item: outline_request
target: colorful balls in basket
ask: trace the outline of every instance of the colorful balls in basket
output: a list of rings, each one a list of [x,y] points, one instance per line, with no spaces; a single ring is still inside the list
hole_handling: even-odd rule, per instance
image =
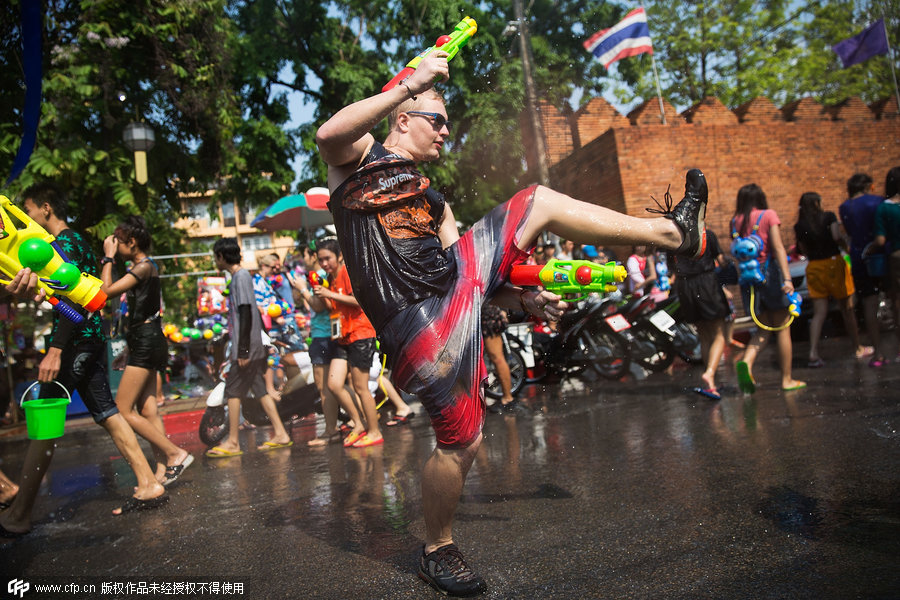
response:
[[[166,324],[163,329],[163,332],[166,337],[168,337],[177,330],[177,327],[173,324],[169,323],[171,324]]]
[[[182,341],[184,337],[184,336],[181,332],[176,330],[176,331],[172,332],[169,337],[173,342],[178,343]]]
[[[217,335],[223,332],[224,328],[222,324],[217,322],[212,325],[212,330],[215,335]]]
[[[205,329],[202,333],[203,338],[207,340],[212,339],[214,335],[214,333],[212,329]]]

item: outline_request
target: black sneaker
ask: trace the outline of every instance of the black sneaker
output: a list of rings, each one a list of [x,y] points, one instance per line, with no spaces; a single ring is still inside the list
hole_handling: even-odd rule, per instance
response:
[[[419,564],[418,573],[419,577],[430,584],[443,594],[461,597],[469,597],[483,593],[486,589],[486,585],[483,579],[473,572],[466,563],[464,558],[456,545],[452,543],[441,547],[426,555],[423,551]]]
[[[707,240],[705,224],[705,217],[708,195],[708,190],[705,177],[699,169],[690,169],[686,176],[685,197],[672,209],[672,198],[667,189],[665,196],[665,209],[655,200],[660,209],[647,208],[646,211],[660,214],[674,221],[682,231],[684,238],[676,253],[692,258],[698,258],[705,252]]]

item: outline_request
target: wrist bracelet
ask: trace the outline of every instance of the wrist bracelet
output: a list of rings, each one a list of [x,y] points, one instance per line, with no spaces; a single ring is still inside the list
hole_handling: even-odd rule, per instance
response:
[[[407,88],[408,94],[409,94],[409,98],[415,101],[417,100],[417,96],[413,95],[405,79],[399,83],[402,85]]]
[[[107,264],[112,264],[115,260],[109,257],[103,257],[100,261],[100,265],[103,266]]]

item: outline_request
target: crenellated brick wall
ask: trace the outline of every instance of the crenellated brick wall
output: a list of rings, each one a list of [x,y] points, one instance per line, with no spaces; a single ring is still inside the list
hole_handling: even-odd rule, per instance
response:
[[[594,98],[582,108],[567,115],[546,104],[540,106],[551,166],[551,186],[575,197],[638,216],[651,216],[643,209],[654,205],[651,194],[661,201],[668,185],[676,202],[683,195],[684,173],[693,166],[704,170],[710,186],[708,224],[723,238],[734,210],[737,190],[744,184],[755,182],[766,192],[770,207],[777,211],[782,221],[786,245],[793,245],[798,199],[805,191],[815,191],[822,195],[825,209],[834,211],[846,197],[846,181],[855,172],[867,172],[875,181],[875,193],[883,193],[884,177],[889,169],[900,164],[900,117],[895,96],[868,106],[855,96],[835,106],[824,106],[809,97],[778,108],[768,99],[759,97],[731,111],[716,98],[708,98],[678,114],[670,104],[664,101],[667,124],[661,124],[658,98],[652,98],[624,116],[602,98]]]

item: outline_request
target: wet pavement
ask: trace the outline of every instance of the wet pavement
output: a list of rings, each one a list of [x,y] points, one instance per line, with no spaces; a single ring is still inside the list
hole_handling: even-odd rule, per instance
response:
[[[721,381],[731,389],[716,403],[687,391],[699,383],[700,370],[684,366],[637,381],[531,385],[522,393],[528,410],[486,417],[485,441],[470,474],[457,515],[454,539],[489,584],[488,598],[900,598],[900,363],[873,370],[861,361],[837,357],[845,346],[838,340],[824,342],[825,369],[796,368],[795,377],[810,381],[807,390],[781,392],[769,348],[756,366],[759,389],[752,397],[737,393],[732,369],[720,369]],[[435,441],[420,407],[410,426],[385,429],[386,445],[368,449],[308,449],[304,443],[315,435],[315,424],[307,421],[293,427],[294,448],[261,453],[254,450],[268,431],[242,431],[243,457],[207,460],[196,434],[197,411],[167,417],[172,440],[189,448],[199,459],[171,489],[171,501],[163,509],[114,517],[109,514],[134,485],[133,476],[100,427],[73,428],[61,440],[35,511],[35,528],[26,538],[0,542],[0,570],[33,586],[24,598],[61,596],[36,593],[36,583],[95,585],[95,594],[69,593],[67,597],[132,597],[125,593],[101,594],[104,584],[160,585],[149,597],[178,595],[176,584],[193,583],[194,597],[295,598],[441,598],[415,576],[415,558],[424,537],[418,474]],[[28,441],[6,438],[0,442],[3,469],[15,478]],[[805,357],[806,345],[796,344],[794,355]]]

